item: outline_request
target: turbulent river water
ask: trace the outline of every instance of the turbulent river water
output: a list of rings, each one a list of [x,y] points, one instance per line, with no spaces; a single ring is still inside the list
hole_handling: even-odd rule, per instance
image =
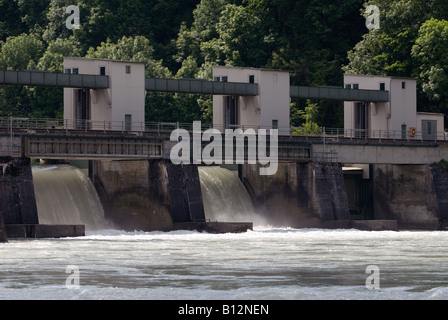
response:
[[[369,232],[353,230],[332,230],[277,228],[257,224],[254,230],[241,234],[227,234],[217,235],[186,231],[167,232],[126,232],[118,230],[91,228],[84,237],[59,239],[13,240],[0,245],[0,299],[77,299],[88,300],[92,299],[211,300],[249,300],[368,299],[427,299],[444,300],[448,298],[448,232]],[[74,180],[85,178],[64,172]],[[230,177],[223,171],[220,181]],[[375,266],[373,274],[369,271],[368,266]],[[36,195],[41,187],[38,183]]]
[[[310,299],[448,299],[447,232],[367,232],[351,230],[298,230],[283,228],[260,228],[243,234],[210,235],[195,232],[147,233],[139,232],[129,233],[113,230],[94,231],[84,237],[75,239],[11,241],[0,246],[0,299],[192,299],[275,300]],[[366,271],[371,264],[378,267],[379,288],[370,289],[365,285],[369,275]],[[67,287],[68,266],[76,266],[79,271],[79,288]]]

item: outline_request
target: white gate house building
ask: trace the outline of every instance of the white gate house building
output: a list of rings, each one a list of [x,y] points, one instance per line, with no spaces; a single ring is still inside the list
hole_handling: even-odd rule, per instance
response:
[[[403,139],[420,139],[427,140],[444,139],[444,115],[435,113],[421,113],[417,112],[417,83],[415,79],[408,78],[362,75],[344,75],[344,88],[351,89],[384,90],[389,92],[389,102],[374,103],[358,102],[344,102],[344,124],[346,135],[353,137],[388,138]]]
[[[73,58],[64,58],[64,69],[65,73],[109,76],[109,89],[80,89],[64,88],[64,117],[68,129],[113,130],[124,130],[128,131],[135,130],[141,130],[141,126],[145,121],[145,99],[146,95],[145,84],[145,63],[99,59]]]

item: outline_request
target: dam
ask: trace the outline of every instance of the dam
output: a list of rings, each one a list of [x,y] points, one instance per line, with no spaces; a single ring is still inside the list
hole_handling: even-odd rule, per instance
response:
[[[90,228],[115,227],[123,230],[162,231],[188,229],[212,232],[244,232],[259,224],[300,228],[353,228],[365,230],[445,230],[447,226],[448,180],[444,159],[448,159],[448,142],[443,129],[443,115],[417,112],[415,91],[416,80],[404,78],[344,75],[344,88],[294,88],[289,85],[289,73],[284,71],[247,68],[214,67],[213,82],[189,80],[144,79],[144,64],[133,63],[132,75],[125,73],[131,62],[89,59],[65,58],[65,70],[77,69],[79,75],[44,75],[33,72],[4,72],[0,77],[7,84],[14,84],[64,87],[64,120],[5,118],[0,120],[0,156],[2,171],[0,177],[0,241],[6,241],[8,237],[81,236]],[[135,120],[144,119],[144,91],[213,94],[213,121],[208,130],[268,130],[279,133],[276,151],[278,162],[275,174],[263,176],[261,163],[251,164],[248,145],[242,145],[244,156],[229,166],[200,162],[192,153],[183,164],[173,164],[170,153],[179,141],[170,139],[172,130],[182,130],[194,140],[195,124],[166,123],[149,123]],[[290,103],[292,97],[320,98],[344,101],[344,128],[322,128],[320,133],[290,127]],[[82,172],[71,167],[32,168],[31,159],[87,163]],[[133,78],[132,88],[127,85],[124,76]],[[95,74],[98,68],[106,72],[106,76]],[[221,152],[216,148],[208,154]]]
[[[281,137],[278,150],[301,150],[292,152],[281,151],[277,174],[270,176],[260,176],[260,164],[247,164],[229,166],[175,165],[166,159],[128,159],[120,153],[117,160],[105,159],[84,160],[90,156],[79,157],[84,164],[83,170],[67,165],[32,166],[30,158],[2,158],[1,188],[3,196],[0,209],[2,214],[4,237],[51,237],[84,235],[86,230],[102,228],[118,228],[122,230],[163,231],[192,229],[214,233],[243,232],[252,229],[254,225],[289,226],[295,228],[354,228],[364,230],[444,230],[447,226],[448,174],[443,163],[427,162],[429,151],[439,156],[446,146],[445,142],[399,143],[382,144],[381,148],[397,150],[396,163],[374,162],[366,163],[364,152],[357,153],[360,157],[343,163],[329,159],[322,161],[311,151],[323,147],[333,152],[339,148],[347,148],[348,141],[326,141],[324,147],[322,140],[292,139]],[[370,139],[365,143],[352,139],[352,147],[367,150],[380,147]],[[418,153],[414,152],[413,163],[407,162],[410,150],[421,151],[426,155],[422,162],[416,161]],[[163,149],[167,154],[169,140],[161,140],[168,143]],[[74,138],[81,139],[79,133]]]

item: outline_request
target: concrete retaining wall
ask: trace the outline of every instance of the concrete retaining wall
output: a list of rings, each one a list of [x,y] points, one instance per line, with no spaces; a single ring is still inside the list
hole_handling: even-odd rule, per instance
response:
[[[437,187],[437,193],[434,187],[433,175],[429,165],[374,165],[374,218],[377,220],[397,220],[399,229],[416,229],[435,230],[439,228],[439,211],[437,207],[437,199],[444,196],[444,188],[448,188],[448,184]],[[436,177],[437,181],[437,173],[434,172]]]

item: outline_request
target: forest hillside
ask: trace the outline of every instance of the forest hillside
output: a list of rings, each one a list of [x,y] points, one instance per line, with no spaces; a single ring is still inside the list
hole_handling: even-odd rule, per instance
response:
[[[63,56],[92,57],[146,62],[146,77],[159,78],[188,78],[211,79],[212,65],[273,68],[291,71],[291,85],[323,85],[342,86],[343,73],[361,73],[415,77],[419,84],[419,110],[448,113],[448,20],[448,1],[442,0],[175,0],[0,0],[0,70],[45,70],[62,73]],[[62,90],[55,88],[38,88],[6,86],[0,88],[0,117],[12,116],[47,118],[62,118]],[[190,122],[194,120],[212,121],[212,104],[210,96],[157,93],[149,93],[146,102],[146,121],[171,121]],[[343,111],[340,102],[296,100],[291,103],[291,121],[293,126],[300,126],[305,119],[327,127],[343,127]],[[380,9],[380,26],[370,30],[366,26],[366,8],[373,4]],[[79,28],[70,28],[70,13],[65,10],[73,5],[79,9]]]

